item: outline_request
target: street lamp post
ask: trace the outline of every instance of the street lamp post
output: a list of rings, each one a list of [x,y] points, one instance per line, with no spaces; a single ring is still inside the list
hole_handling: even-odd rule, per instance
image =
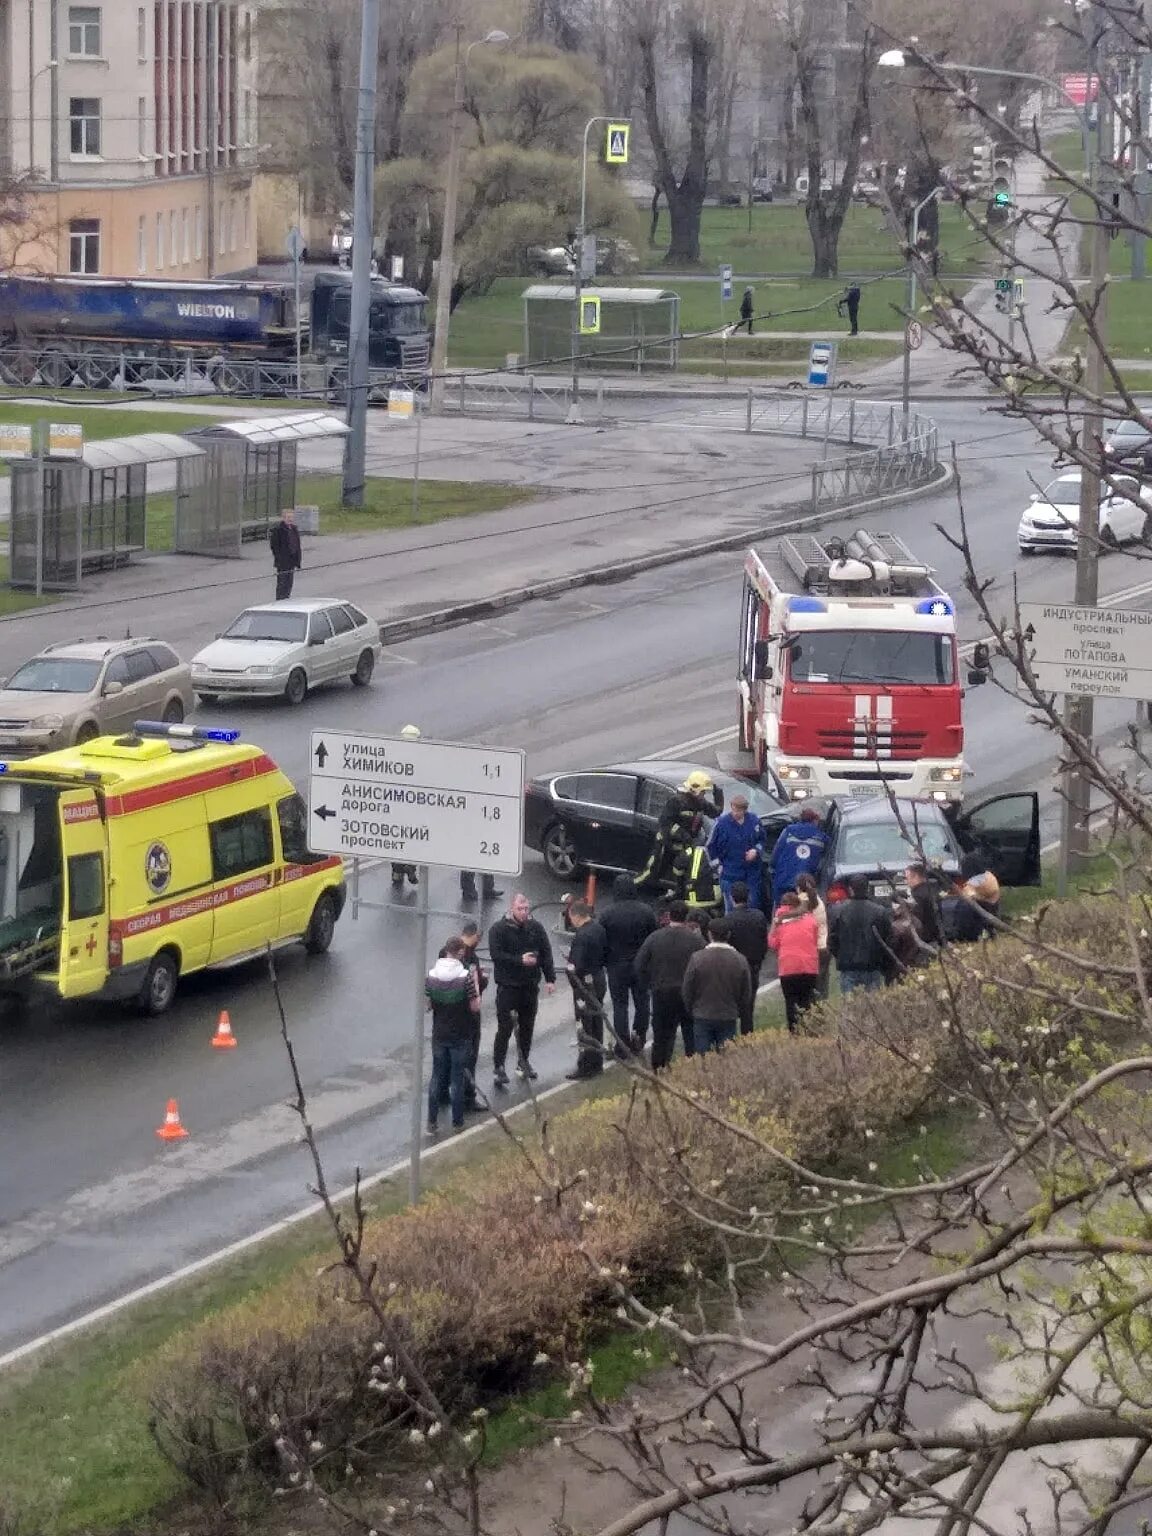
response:
[[[574,281],[574,299],[571,330],[571,400],[567,420],[568,424],[582,424],[582,413],[580,399],[580,322],[583,282],[583,255],[587,216],[587,173],[588,139],[590,131],[597,123],[622,122],[628,119],[599,115],[588,118],[582,136],[580,210],[575,242]]]
[[[917,314],[918,288],[915,260],[918,250],[920,213],[946,190],[941,184],[930,191],[913,209],[910,224],[910,237],[911,255],[908,263],[907,300],[908,319],[905,330],[903,361],[902,396],[902,418],[904,439],[908,440],[910,425],[911,344],[910,327]]]
[[[354,211],[347,382],[347,434],[343,464],[342,504],[359,507],[363,504],[365,475],[367,408],[369,385],[369,333],[377,97],[378,47],[380,20],[380,0],[362,0],[354,185]]]
[[[1082,413],[1081,446],[1090,463],[1081,465],[1074,602],[1078,605],[1095,607],[1098,601],[1100,484],[1103,467],[1101,446],[1102,418],[1097,404],[1103,370],[1103,334],[1106,323],[1109,230],[1098,201],[1095,207],[1089,284],[1096,317],[1085,350],[1084,392],[1090,402]],[[1072,859],[1087,854],[1091,783],[1084,770],[1071,765],[1065,775],[1057,891],[1064,893]],[[1091,145],[1086,96],[1083,108],[1059,82],[1028,72],[925,60],[932,68],[943,73],[992,76],[1032,82],[1063,95],[1079,116],[1084,145]],[[1087,695],[1066,695],[1063,720],[1067,736],[1091,744],[1094,727],[1094,699]],[[1095,154],[1085,163],[1090,189],[1099,198],[1101,147],[1105,141],[1101,116],[1102,92],[1097,88],[1098,129]],[[907,63],[903,50],[894,49],[880,55],[880,66],[899,68]],[[1090,56],[1089,81],[1099,73],[1095,43]]]
[[[473,48],[485,44],[496,45],[509,41],[509,34],[499,29],[490,30],[484,37],[462,46],[464,23],[458,20],[455,29],[455,52],[453,96],[437,284],[430,385],[430,406],[434,414],[442,410],[455,261],[455,247],[460,161],[461,122],[464,108],[464,88],[469,58]]]

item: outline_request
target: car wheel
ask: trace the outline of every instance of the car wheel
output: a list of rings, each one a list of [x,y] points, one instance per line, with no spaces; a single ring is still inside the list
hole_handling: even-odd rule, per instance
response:
[[[1019,552],[1022,557],[1032,557],[1036,552],[1035,548],[1031,546],[1025,546],[1021,545],[1019,548]]]
[[[373,675],[375,662],[374,653],[369,649],[365,649],[359,656],[355,669],[351,675],[352,684],[359,687],[365,687],[370,683]]]
[[[162,716],[163,722],[170,725],[183,723],[185,716],[184,704],[178,699],[172,699],[166,706]]]
[[[218,695],[211,693],[197,693],[196,697],[201,704],[211,707],[217,704],[218,700]]]
[[[1145,513],[1143,525],[1139,535],[1139,539],[1145,542],[1152,542],[1152,510]]]
[[[318,900],[313,910],[303,944],[310,955],[320,955],[326,953],[332,944],[337,918],[337,912],[334,897],[326,891]]]
[[[167,1012],[174,999],[179,975],[179,967],[176,957],[169,951],[165,950],[156,955],[149,966],[138,1000],[141,1011],[150,1016],[157,1017]]]
[[[1110,550],[1115,550],[1118,546],[1118,539],[1111,525],[1107,523],[1101,527],[1100,534],[1101,545]]]
[[[97,738],[101,732],[95,722],[88,721],[81,725],[75,734],[75,744],[79,746]]]
[[[562,880],[570,879],[580,868],[575,842],[569,830],[561,823],[555,823],[543,838],[542,853],[546,867],[553,876]]]
[[[290,674],[285,687],[284,696],[289,705],[296,706],[302,704],[308,692],[308,682],[306,674],[302,668],[294,668]]]

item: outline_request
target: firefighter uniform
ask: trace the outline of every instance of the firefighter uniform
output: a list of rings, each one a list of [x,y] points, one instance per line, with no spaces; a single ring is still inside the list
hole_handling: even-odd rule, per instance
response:
[[[720,798],[709,776],[700,770],[689,775],[675,794],[670,797],[661,814],[651,855],[637,879],[637,886],[664,893],[674,889],[677,883],[675,864],[680,855],[688,852],[699,842],[707,820],[716,816],[720,809]]]

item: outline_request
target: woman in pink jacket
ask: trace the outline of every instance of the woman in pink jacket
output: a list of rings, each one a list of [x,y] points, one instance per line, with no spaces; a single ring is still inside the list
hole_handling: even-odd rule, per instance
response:
[[[817,917],[813,911],[805,909],[797,892],[786,892],[773,917],[768,940],[770,948],[777,953],[777,970],[786,1009],[786,1019],[789,1032],[795,1034],[799,1017],[814,1001],[820,971]]]

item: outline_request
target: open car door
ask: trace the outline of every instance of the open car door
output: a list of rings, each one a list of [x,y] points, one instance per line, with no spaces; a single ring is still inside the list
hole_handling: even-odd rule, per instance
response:
[[[94,993],[104,985],[108,971],[109,930],[105,860],[106,843],[104,821],[95,791],[87,787],[66,791],[59,796],[60,837],[63,859],[63,879],[59,973],[59,991],[64,998],[75,998]]]
[[[978,851],[987,859],[989,867],[1003,886],[1035,886],[1041,884],[1039,813],[1039,793],[1032,791],[994,797],[971,808],[956,820],[953,828],[964,851]]]

